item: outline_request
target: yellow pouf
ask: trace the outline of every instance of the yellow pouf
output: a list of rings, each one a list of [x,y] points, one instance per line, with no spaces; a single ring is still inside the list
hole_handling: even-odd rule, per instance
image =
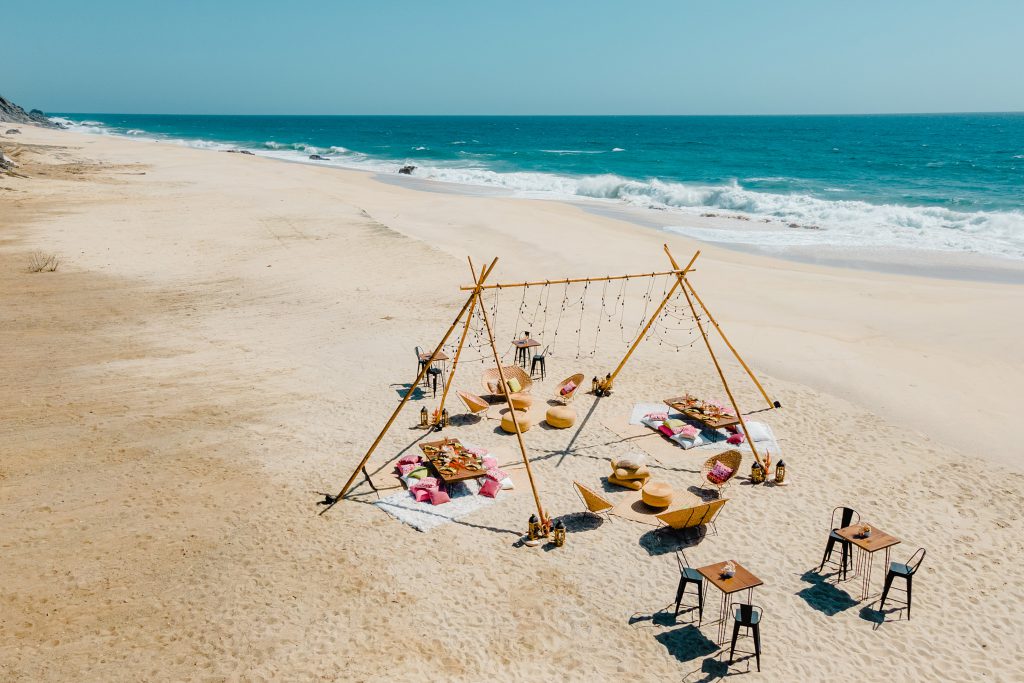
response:
[[[614,474],[608,476],[607,481],[611,484],[634,490],[641,490],[644,486],[646,479],[632,480],[624,480],[618,479]]]
[[[569,406],[551,406],[546,413],[546,422],[551,426],[555,428],[562,429],[572,427],[575,423],[577,415],[575,410]]]
[[[516,429],[513,420],[518,422],[520,432],[525,432],[530,429],[531,423],[529,415],[523,411],[516,410],[505,412],[501,420],[501,428],[508,433],[515,433]]]
[[[509,394],[509,399],[514,409],[518,411],[529,411],[534,401],[534,397],[527,393],[521,392]]]
[[[655,481],[647,483],[642,490],[642,499],[644,503],[651,507],[658,508],[663,508],[668,507],[671,503],[674,492],[672,487],[669,483]]]

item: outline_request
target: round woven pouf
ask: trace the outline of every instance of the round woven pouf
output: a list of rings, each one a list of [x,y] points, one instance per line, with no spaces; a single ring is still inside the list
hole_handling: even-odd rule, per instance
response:
[[[575,410],[569,406],[551,406],[546,413],[546,422],[552,427],[559,429],[571,428],[575,423],[577,415]]]
[[[534,397],[528,393],[520,392],[509,394],[509,399],[514,409],[518,411],[529,411],[534,401]]]
[[[652,481],[646,484],[642,490],[642,499],[645,504],[651,507],[658,508],[663,508],[668,507],[671,503],[674,492],[672,487],[669,483]]]
[[[516,429],[513,420],[518,422],[520,432],[525,432],[529,430],[531,426],[531,422],[528,413],[518,410],[504,412],[501,421],[501,429],[508,433],[515,433]]]

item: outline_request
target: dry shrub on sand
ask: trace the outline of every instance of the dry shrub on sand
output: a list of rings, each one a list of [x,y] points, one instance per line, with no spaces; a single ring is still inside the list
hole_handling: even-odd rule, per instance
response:
[[[60,261],[55,254],[48,254],[36,251],[31,255],[29,263],[29,272],[35,273],[42,272],[53,272],[57,270],[60,264]]]

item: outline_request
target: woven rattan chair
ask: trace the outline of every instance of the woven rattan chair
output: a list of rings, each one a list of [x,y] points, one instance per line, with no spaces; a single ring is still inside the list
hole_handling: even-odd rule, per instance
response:
[[[575,394],[585,381],[585,376],[581,373],[577,373],[559,383],[556,389],[556,399],[567,405],[573,400]],[[562,393],[562,389],[570,383],[574,383],[575,387],[572,391],[564,395]]]
[[[508,381],[514,378],[521,384],[520,392],[525,393],[529,393],[533,383],[526,371],[517,366],[501,366],[506,380]],[[505,392],[504,388],[500,386],[500,376],[497,368],[493,368],[485,371],[482,375],[482,382],[484,386],[490,394],[504,396]]]
[[[578,482],[574,481],[573,484],[579,497],[586,507],[589,512],[598,516],[603,513],[608,515],[614,504],[603,496]]]
[[[489,407],[489,403],[482,398],[474,394],[457,389],[456,393],[465,405],[471,414],[477,415],[482,414],[487,418],[487,411]]]
[[[701,475],[703,480],[701,486],[708,484],[716,487],[720,494],[736,476],[742,462],[742,454],[736,450],[729,450],[711,457],[706,460],[703,466]],[[712,480],[708,476],[716,462],[720,462],[724,465],[732,469],[731,475],[723,482],[719,483]]]

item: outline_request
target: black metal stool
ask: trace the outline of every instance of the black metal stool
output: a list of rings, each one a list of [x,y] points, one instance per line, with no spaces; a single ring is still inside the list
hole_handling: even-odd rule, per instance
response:
[[[536,373],[537,368],[539,365],[542,381],[546,376],[546,356],[550,345],[545,347],[541,353],[533,356],[530,368],[530,376],[533,377]]]
[[[730,664],[732,664],[740,628],[745,627],[748,633],[753,635],[754,651],[758,672],[760,672],[760,655],[761,651],[759,625],[763,610],[758,606],[747,604],[739,604],[734,616],[735,620],[730,651]]]
[[[845,507],[836,507],[833,511],[831,521],[831,528],[824,554],[818,572],[820,573],[826,563],[830,560],[835,544],[839,542],[841,549],[841,560],[839,566],[839,572],[841,580],[846,578],[850,564],[852,564],[852,544],[847,540],[839,536],[836,532],[839,529],[848,527],[860,522],[860,515],[854,509]],[[837,513],[841,513],[841,518],[838,527],[836,521]]]
[[[701,624],[704,604],[704,577],[695,569],[691,568],[685,560],[685,556],[680,557],[681,553],[676,556],[680,572],[680,578],[676,593],[675,606],[675,615],[678,616],[683,595],[688,584],[694,584],[697,590],[698,604],[698,626]]]
[[[927,551],[923,548],[919,548],[911,557],[906,564],[891,562],[887,572],[883,591],[878,611],[882,611],[894,578],[901,578],[905,580],[906,586],[905,590],[906,598],[907,619],[910,619],[912,593],[912,583],[913,577],[924,558]]]

